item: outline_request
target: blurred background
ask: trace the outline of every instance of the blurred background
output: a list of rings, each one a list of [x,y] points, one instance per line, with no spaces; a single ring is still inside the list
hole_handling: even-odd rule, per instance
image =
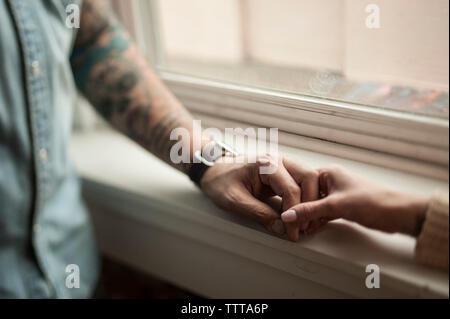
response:
[[[399,109],[409,112],[424,113],[431,116],[448,117],[449,49],[449,25],[448,14],[449,2],[445,0],[379,0],[375,1],[355,0],[282,0],[278,1],[264,0],[164,0],[154,2],[153,8],[158,34],[158,67],[175,72],[249,86],[329,98],[379,107]]]

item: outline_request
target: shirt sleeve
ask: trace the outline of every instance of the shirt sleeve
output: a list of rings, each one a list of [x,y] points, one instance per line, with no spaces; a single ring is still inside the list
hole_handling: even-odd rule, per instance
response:
[[[415,259],[420,263],[445,269],[449,269],[449,203],[447,194],[441,193],[436,193],[433,197],[430,203],[423,226],[422,230],[418,238],[415,250]]]

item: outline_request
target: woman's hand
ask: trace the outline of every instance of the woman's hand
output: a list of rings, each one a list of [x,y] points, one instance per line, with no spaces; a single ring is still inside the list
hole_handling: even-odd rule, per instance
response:
[[[356,222],[367,227],[387,232],[399,232],[415,236],[419,234],[424,220],[429,201],[427,197],[409,195],[385,189],[339,166],[331,166],[319,170],[319,182],[322,199],[313,202],[301,203],[291,208],[282,214],[282,219],[285,224],[294,224],[303,225],[309,222],[309,226],[305,233],[310,234],[331,220],[342,218]]]

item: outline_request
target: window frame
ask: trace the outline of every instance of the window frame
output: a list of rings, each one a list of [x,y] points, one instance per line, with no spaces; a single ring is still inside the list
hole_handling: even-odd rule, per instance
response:
[[[164,55],[161,48],[163,43],[159,31],[157,0],[135,0],[133,1],[121,1],[120,14],[128,18],[125,23],[135,37],[137,42],[162,79],[182,103],[197,117],[204,120],[204,124],[213,123],[219,128],[242,125],[260,127],[278,127],[280,132],[280,143],[287,145],[354,159],[373,164],[410,171],[416,173],[448,180],[449,150],[449,119],[440,118],[342,102],[297,94],[254,88],[175,73],[164,68]]]

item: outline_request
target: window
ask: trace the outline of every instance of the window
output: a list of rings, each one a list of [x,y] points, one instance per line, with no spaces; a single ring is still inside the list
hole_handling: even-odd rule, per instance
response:
[[[189,0],[135,0],[130,7],[133,18],[129,19],[139,43],[143,47],[162,77],[180,99],[195,115],[211,125],[222,126],[237,124],[280,128],[282,143],[326,152],[349,153],[342,148],[354,147],[384,155],[383,166],[394,156],[417,164],[438,167],[448,175],[449,51],[448,28],[448,0],[402,0],[340,0],[331,2],[326,0]],[[319,140],[329,142],[326,147],[317,145]],[[370,161],[371,154],[360,157]]]
[[[162,68],[176,72],[245,85],[336,99],[364,104],[448,117],[448,0],[381,1],[372,8],[368,1],[286,0],[279,1],[263,0],[195,0],[191,1],[165,0],[158,3],[163,61],[159,61]],[[369,20],[374,14],[379,16],[379,25]]]

